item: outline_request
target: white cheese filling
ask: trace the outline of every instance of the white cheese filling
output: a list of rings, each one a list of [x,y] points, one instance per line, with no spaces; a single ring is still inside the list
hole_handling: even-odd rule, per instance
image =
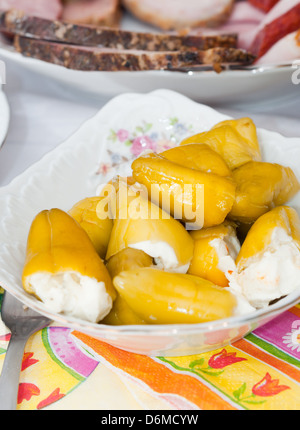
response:
[[[227,273],[237,270],[236,269],[235,261],[240,250],[240,243],[236,236],[229,236],[229,235],[222,238],[217,238],[210,241],[209,245],[215,248],[216,254],[217,252],[219,262],[217,267],[222,271],[223,271],[227,278]]]
[[[272,235],[270,244],[262,255],[250,259],[245,269],[239,272],[237,268],[231,273],[226,272],[229,280],[229,289],[233,292],[241,294],[246,298],[250,305],[257,309],[267,307],[271,301],[278,299],[293,292],[298,288],[300,289],[300,251],[296,243],[291,236],[289,236],[285,230],[281,228],[275,228]]]
[[[155,242],[148,240],[146,241],[142,241],[135,244],[128,245],[132,248],[141,250],[153,258],[155,263],[159,269],[170,271],[178,273],[186,273],[189,267],[190,263],[184,264],[180,264],[175,253],[174,249],[166,242],[161,241]]]
[[[223,271],[227,279],[234,273],[236,272],[236,268],[235,261],[240,250],[240,243],[236,236],[230,236],[228,235],[221,239],[217,238],[208,243],[213,247],[214,247],[218,256],[219,261],[218,268]],[[243,315],[255,311],[255,308],[252,306],[250,304],[240,291],[230,289],[230,292],[235,296],[237,304],[234,312],[234,316]]]
[[[105,283],[89,277],[84,276],[77,272],[64,272],[56,274],[47,273],[43,272],[39,272],[30,276],[28,279],[29,284],[33,291],[44,303],[51,310],[56,313],[60,313],[91,322],[96,323],[103,319],[109,312],[112,307],[112,299],[106,290]]]

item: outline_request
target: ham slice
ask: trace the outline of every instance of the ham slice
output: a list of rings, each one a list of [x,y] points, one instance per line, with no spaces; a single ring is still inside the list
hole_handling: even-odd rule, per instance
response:
[[[121,11],[120,7],[119,0],[73,0],[67,2],[64,6],[62,14],[62,20],[73,23],[82,24],[87,24],[111,26],[118,26],[120,19],[121,15]]]
[[[232,10],[234,0],[190,0],[186,1],[178,0],[123,0],[122,4],[127,9],[136,17],[156,27],[166,30],[175,30],[201,26],[214,27],[227,20]]]
[[[60,0],[25,0],[0,0],[0,11],[8,10],[13,8],[21,10],[28,14],[38,17],[46,18],[50,20],[58,19],[61,15],[62,11],[62,5]]]
[[[251,35],[258,27],[264,18],[267,15],[253,6],[247,1],[239,1],[235,3],[229,19],[224,24],[220,26],[216,29],[212,29],[198,28],[193,29],[191,33],[200,35],[201,34],[209,35],[216,34],[236,34],[238,38],[237,46],[242,49],[249,49],[249,34]]]
[[[277,64],[279,58],[281,63],[287,62],[288,63],[295,61],[297,58],[300,62],[300,30],[289,34],[281,39],[270,48],[268,52],[257,61],[257,64],[266,65]]]
[[[262,21],[255,31],[251,38],[252,41],[248,48],[253,54],[259,58],[266,54],[269,49],[282,38],[291,33],[300,29],[300,4],[299,0],[280,0],[271,10]]]
[[[263,11],[267,13],[268,12],[277,4],[279,0],[248,0],[252,5]]]
[[[209,66],[214,68],[218,72],[222,71],[222,67],[230,64],[239,65],[249,64],[253,62],[253,56],[245,51],[232,48],[214,48],[203,51],[174,51],[166,52],[125,50],[82,46],[38,40],[20,36],[15,36],[14,45],[17,51],[24,55],[75,70],[90,71],[134,71],[183,69],[200,66]]]
[[[96,27],[66,23],[61,21],[55,21],[29,16],[18,10],[10,10],[0,14],[0,30],[13,35],[16,34],[32,38],[78,45],[106,47],[116,49],[130,49],[156,51],[166,51],[193,50],[197,49],[204,50],[216,47],[237,48],[237,35],[233,34],[225,34],[211,36],[181,35],[158,33],[140,33],[104,27]]]

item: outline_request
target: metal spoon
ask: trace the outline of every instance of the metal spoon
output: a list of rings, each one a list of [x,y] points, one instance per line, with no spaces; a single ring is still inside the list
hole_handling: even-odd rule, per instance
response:
[[[20,301],[12,295],[5,291],[4,294],[1,310],[2,321],[11,332],[11,337],[6,354],[0,378],[0,410],[15,410],[17,406],[17,400],[20,374],[25,345],[29,337],[36,332],[49,325],[51,320],[27,307]]]

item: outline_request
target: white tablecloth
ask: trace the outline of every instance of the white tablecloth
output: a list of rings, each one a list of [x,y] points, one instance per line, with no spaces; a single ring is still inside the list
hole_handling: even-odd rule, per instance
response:
[[[9,102],[11,118],[7,138],[0,152],[0,186],[8,184],[13,178],[21,173],[33,163],[37,161],[46,153],[70,136],[86,120],[94,115],[109,99],[105,97],[92,97],[86,94],[79,93],[69,88],[65,88],[48,78],[40,76],[10,62],[6,60],[6,83],[3,88]],[[295,89],[295,99],[283,105],[274,104],[271,100],[269,108],[262,113],[254,106],[250,106],[242,111],[238,111],[229,106],[225,107],[211,106],[223,112],[236,117],[247,115],[252,117],[258,127],[275,130],[287,136],[300,136],[300,84]]]

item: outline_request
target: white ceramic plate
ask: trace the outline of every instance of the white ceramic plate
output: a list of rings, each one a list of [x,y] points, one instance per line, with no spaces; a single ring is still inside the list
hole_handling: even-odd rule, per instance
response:
[[[136,92],[145,93],[162,88],[177,91],[196,101],[212,105],[230,104],[238,106],[246,106],[250,104],[261,109],[269,109],[274,102],[280,103],[293,99],[298,96],[297,87],[292,81],[292,77],[295,72],[295,67],[291,64],[280,64],[263,67],[253,67],[243,70],[229,70],[218,74],[213,71],[204,71],[188,73],[163,71],[127,72],[89,72],[69,70],[63,67],[23,56],[0,41],[0,59],[13,61],[17,65],[22,66],[45,77],[54,80],[65,88],[74,89],[92,94],[97,97],[102,96],[112,97],[127,92]],[[142,24],[135,20],[125,17],[122,26],[125,30],[142,31],[154,31],[150,27]]]
[[[158,90],[147,95],[133,94],[122,95],[112,100],[94,117],[89,120],[72,136],[14,180],[7,186],[0,189],[0,284],[26,304],[62,324],[86,333],[124,349],[138,353],[153,355],[185,355],[202,352],[220,347],[245,335],[250,331],[273,318],[296,303],[300,300],[300,281],[298,291],[263,311],[257,311],[245,317],[236,317],[204,324],[187,325],[111,326],[93,324],[50,312],[41,302],[23,291],[21,283],[21,276],[25,255],[26,240],[31,223],[36,214],[42,210],[57,207],[67,211],[78,201],[85,197],[95,195],[98,186],[106,182],[117,173],[122,175],[130,173],[131,160],[147,147],[159,152],[168,147],[176,146],[183,138],[194,133],[206,130],[227,117],[204,105],[198,104],[177,93],[166,90]],[[292,167],[300,180],[300,138],[286,138],[274,132],[258,129],[258,135],[264,159],[271,162],[277,162]],[[291,204],[300,212],[300,195]]]
[[[0,149],[3,144],[5,140],[7,134],[9,123],[10,116],[9,107],[6,97],[1,88],[2,86],[0,82]]]

